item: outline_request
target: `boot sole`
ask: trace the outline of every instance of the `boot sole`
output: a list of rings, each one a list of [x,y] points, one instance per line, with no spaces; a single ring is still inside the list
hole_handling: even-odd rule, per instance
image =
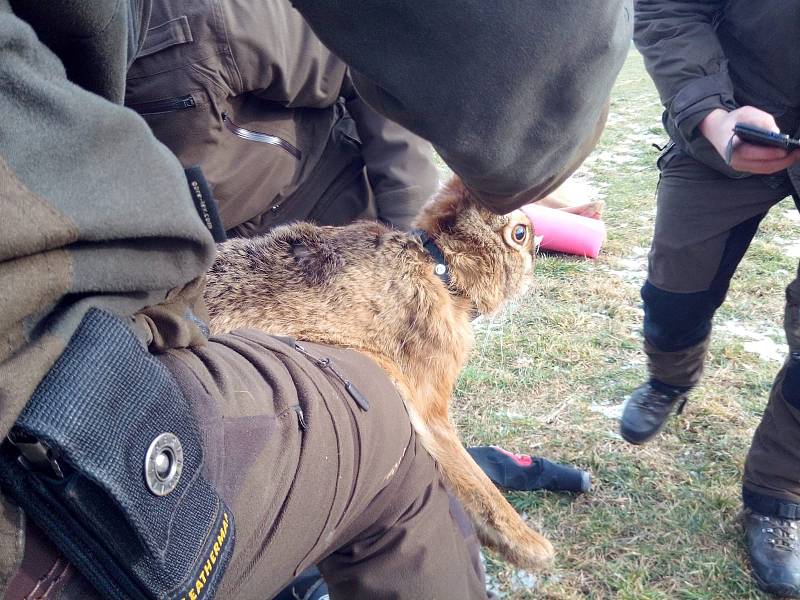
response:
[[[752,575],[759,589],[776,596],[784,598],[800,598],[800,588],[787,584],[781,584],[769,583],[762,579],[756,572],[752,572]]]
[[[643,437],[638,437],[636,434],[632,435],[624,429],[621,422],[620,423],[619,432],[622,438],[627,442],[633,445],[643,445],[657,436],[664,428],[672,415],[672,410],[657,429],[651,433]]]

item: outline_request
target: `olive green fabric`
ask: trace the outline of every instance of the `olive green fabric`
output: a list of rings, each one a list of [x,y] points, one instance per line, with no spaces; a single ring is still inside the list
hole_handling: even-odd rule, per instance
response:
[[[60,60],[38,41],[33,30],[0,3],[0,111],[4,116],[0,138],[0,187],[4,209],[0,236],[3,314],[0,365],[0,436],[5,434],[37,382],[57,356],[90,306],[101,306],[127,318],[140,309],[164,301],[168,291],[202,275],[214,254],[214,242],[194,209],[183,173],[174,157],[156,141],[143,121],[135,114],[69,82]],[[84,13],[101,17],[120,46],[127,47],[127,38],[117,35],[118,22],[127,23],[127,6],[116,2],[96,3]],[[82,34],[76,24],[67,20],[52,22],[46,32],[54,47]],[[88,29],[83,41],[95,39],[103,49],[103,30]],[[125,53],[119,53],[123,63],[108,71],[123,76]],[[97,19],[76,19],[95,27]],[[199,329],[192,339],[203,339]],[[58,23],[65,24],[60,38]]]
[[[633,24],[632,3],[627,0],[567,0],[421,2],[414,0],[292,0],[321,39],[352,68],[354,84],[364,99],[385,115],[432,142],[438,153],[490,209],[503,213],[544,196],[578,167],[595,143],[608,94],[629,49]]]
[[[88,308],[99,305],[127,319],[139,309],[162,302],[172,288],[180,287],[204,273],[214,254],[214,242],[194,209],[183,173],[176,159],[151,134],[146,124],[134,113],[72,83],[60,59],[39,40],[35,31],[12,12],[7,0],[0,0],[0,199],[0,316],[0,436],[2,440],[38,383],[58,357]],[[67,48],[84,56],[83,64],[72,54],[70,76],[111,97],[121,97],[129,43],[128,34],[129,4],[112,0],[98,2],[18,3],[32,22],[41,26],[51,48]],[[7,545],[0,537],[0,575],[19,558],[14,548]],[[198,327],[188,324],[193,330],[189,337],[196,341],[203,337]],[[143,340],[151,336],[146,329],[139,328]],[[9,524],[3,513],[1,529]]]

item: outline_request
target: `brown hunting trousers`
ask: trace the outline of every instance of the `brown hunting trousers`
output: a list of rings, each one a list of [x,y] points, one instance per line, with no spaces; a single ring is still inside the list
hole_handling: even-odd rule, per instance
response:
[[[686,389],[693,387],[701,377],[714,314],[724,300],[731,280],[762,220],[771,207],[788,196],[797,194],[785,172],[772,176],[756,176],[732,179],[698,162],[672,144],[660,157],[658,163],[661,173],[658,190],[655,232],[649,257],[648,279],[642,289],[645,314],[644,327],[645,347],[651,377],[665,384]],[[761,422],[756,432],[746,461],[743,488],[745,504],[760,513],[800,519],[800,279],[795,278],[786,290],[785,328],[790,354],[776,378]]]
[[[318,563],[334,599],[453,600],[487,598],[476,537],[462,509],[450,500],[433,461],[419,443],[397,391],[377,364],[356,352],[303,343],[304,351],[317,358],[328,358],[342,377],[352,382],[370,403],[366,411],[350,397],[339,379],[298,352],[288,340],[280,340],[255,331],[240,331],[210,339],[208,345],[190,350],[175,350],[161,356],[192,405],[203,435],[207,475],[236,517],[235,549],[216,598],[244,600],[268,600],[308,566]],[[24,598],[33,592],[37,598],[97,598],[86,582],[29,523],[25,558],[6,598]]]

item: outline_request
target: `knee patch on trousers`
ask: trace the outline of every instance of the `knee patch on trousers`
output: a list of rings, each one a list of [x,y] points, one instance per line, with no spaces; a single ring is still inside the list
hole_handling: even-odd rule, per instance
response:
[[[710,336],[711,322],[715,308],[715,295],[710,291],[691,293],[676,293],[660,289],[648,281],[642,286],[641,295],[644,302],[644,338],[662,352],[677,352],[696,345]]]

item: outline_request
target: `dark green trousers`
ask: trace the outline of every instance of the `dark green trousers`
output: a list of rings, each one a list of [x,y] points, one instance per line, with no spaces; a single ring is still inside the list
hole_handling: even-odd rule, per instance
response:
[[[701,377],[714,313],[724,300],[731,279],[766,213],[783,198],[796,193],[785,173],[766,177],[754,176],[734,180],[699,163],[673,145],[659,160],[661,175],[658,189],[656,225],[649,259],[648,278],[642,290],[645,314],[644,327],[645,347],[651,377],[668,385],[687,388],[694,386]],[[795,511],[800,518],[800,507],[790,507],[800,502],[800,361],[788,360],[775,379],[764,416],[755,434],[745,467],[744,502],[760,512],[777,515]],[[788,286],[785,325],[790,351],[800,351],[800,280],[796,279]]]

